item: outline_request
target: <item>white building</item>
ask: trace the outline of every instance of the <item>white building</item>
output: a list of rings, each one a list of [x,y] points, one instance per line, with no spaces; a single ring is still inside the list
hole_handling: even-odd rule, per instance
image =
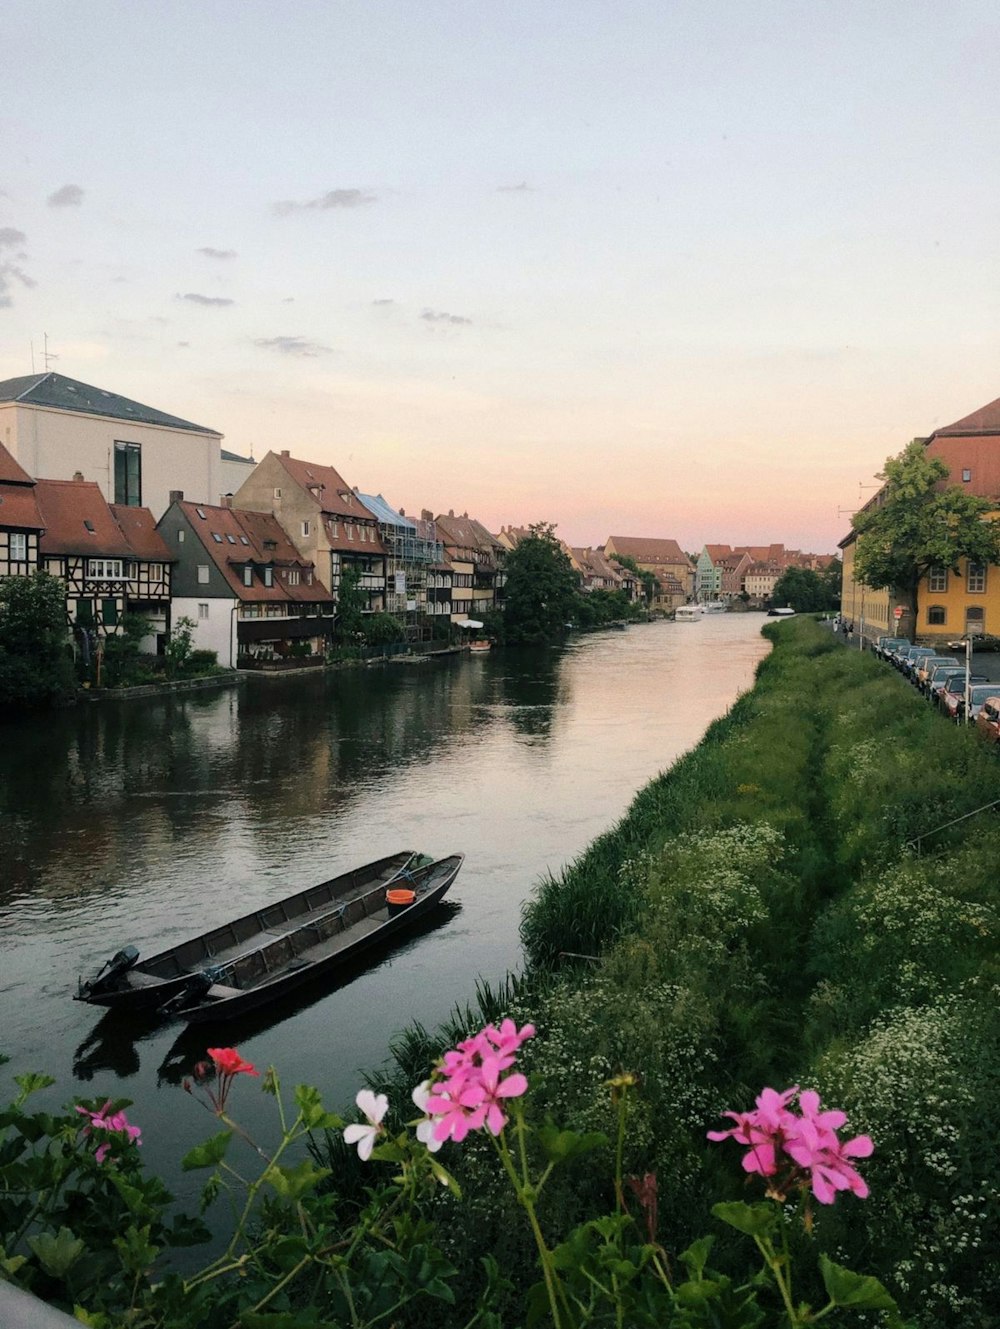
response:
[[[192,502],[217,503],[222,492],[220,433],[109,392],[51,372],[0,381],[0,440],[29,476],[70,481],[79,472],[85,480],[96,482],[108,503],[149,508],[156,519],[168,508],[171,490],[181,490]]]

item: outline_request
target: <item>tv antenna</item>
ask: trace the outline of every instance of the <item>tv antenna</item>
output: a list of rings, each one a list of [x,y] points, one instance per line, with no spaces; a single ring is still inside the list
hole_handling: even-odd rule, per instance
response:
[[[49,352],[48,347],[48,336],[46,332],[43,335],[43,358],[45,366],[45,371],[48,372],[50,360],[56,360],[60,357],[54,353]]]

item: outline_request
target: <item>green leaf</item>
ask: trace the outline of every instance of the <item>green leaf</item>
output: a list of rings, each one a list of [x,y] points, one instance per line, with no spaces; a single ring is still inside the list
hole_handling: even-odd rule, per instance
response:
[[[774,1232],[778,1219],[778,1211],[775,1205],[767,1203],[758,1203],[751,1206],[741,1201],[717,1203],[712,1208],[713,1215],[722,1221],[744,1233],[756,1237],[764,1237]]]
[[[309,1251],[308,1242],[301,1236],[296,1235],[282,1238],[276,1241],[267,1248],[267,1253],[269,1257],[283,1273],[287,1273],[295,1267]]]
[[[461,1198],[461,1190],[457,1181],[450,1172],[445,1169],[432,1155],[429,1163],[432,1174],[438,1182],[446,1186],[457,1198]]]
[[[307,1085],[296,1085],[294,1091],[295,1100],[304,1124],[308,1130],[340,1130],[345,1124],[342,1118],[335,1113],[329,1112],[323,1108],[318,1089]]]
[[[123,1236],[114,1239],[114,1243],[123,1267],[129,1272],[135,1275],[143,1273],[153,1263],[160,1249],[149,1241],[150,1227],[146,1226],[140,1229],[130,1225]]]
[[[26,1257],[20,1255],[9,1257],[4,1256],[0,1253],[0,1272],[10,1276],[13,1282],[13,1277],[26,1262]]]
[[[63,1278],[84,1252],[85,1246],[83,1241],[75,1237],[69,1229],[61,1226],[56,1236],[49,1233],[43,1233],[26,1238],[28,1243],[46,1272],[57,1278]]]
[[[585,1154],[607,1145],[608,1139],[606,1135],[600,1132],[579,1133],[569,1130],[562,1130],[549,1122],[537,1131],[537,1137],[548,1159],[557,1164]]]
[[[706,1236],[695,1241],[686,1250],[681,1253],[679,1258],[684,1264],[690,1276],[696,1280],[702,1278],[714,1243],[714,1237]]]
[[[181,1163],[183,1171],[195,1170],[200,1168],[217,1166],[224,1157],[232,1136],[232,1131],[226,1130],[197,1146],[184,1156]]]
[[[30,1072],[24,1074],[13,1076],[15,1083],[21,1088],[22,1092],[18,1100],[19,1104],[24,1102],[30,1094],[46,1088],[56,1083],[55,1079],[48,1075]]]
[[[888,1310],[893,1311],[898,1309],[895,1301],[881,1283],[875,1277],[857,1274],[829,1260],[825,1255],[820,1255],[820,1265],[824,1285],[831,1301],[840,1306],[846,1306],[858,1309]]]
[[[280,1196],[293,1201],[297,1200],[308,1191],[314,1189],[319,1182],[332,1173],[329,1168],[318,1168],[310,1158],[305,1158],[294,1168],[271,1165],[267,1170],[264,1178]]]

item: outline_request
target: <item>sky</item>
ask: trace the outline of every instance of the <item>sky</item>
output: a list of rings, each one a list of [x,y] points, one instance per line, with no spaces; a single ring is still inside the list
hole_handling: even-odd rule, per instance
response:
[[[4,0],[5,73],[0,119],[0,379],[49,368],[221,431],[231,451],[260,458],[271,448],[335,466],[349,483],[411,511],[467,511],[491,528],[549,520],[570,544],[602,544],[610,534],[673,537],[683,545],[780,541],[811,552],[832,552],[887,456],[1000,396],[1000,11],[993,0],[836,0],[505,0],[501,5],[459,0],[171,0],[170,4]]]

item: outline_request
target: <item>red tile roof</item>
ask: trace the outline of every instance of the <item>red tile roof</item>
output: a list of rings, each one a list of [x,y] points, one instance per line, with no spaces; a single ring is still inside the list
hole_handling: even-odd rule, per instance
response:
[[[110,509],[136,559],[164,562],[176,561],[165,541],[156,528],[156,523],[149,509],[139,507],[111,504]]]
[[[722,559],[731,555],[733,551],[728,544],[706,544],[705,549],[713,565],[718,564]]]
[[[90,481],[41,480],[36,482],[35,493],[46,531],[39,541],[41,554],[67,554],[125,558],[133,557],[134,553],[97,484]]]
[[[182,501],[179,505],[191,527],[238,599],[252,602],[265,601],[332,602],[332,597],[314,576],[312,584],[307,584],[304,573],[315,571],[313,563],[301,557],[274,515]],[[250,587],[244,585],[242,568],[249,562],[273,565],[277,571],[269,588],[256,576]],[[300,569],[299,585],[289,585],[281,572],[290,569]]]
[[[637,563],[680,563],[688,567],[692,567],[689,558],[674,539],[667,539],[640,537],[611,536],[606,544],[613,544],[615,552],[634,558]]]
[[[0,483],[30,485],[34,483],[32,479],[4,446],[0,443]]]
[[[990,403],[954,423],[934,431],[930,438],[946,437],[955,435],[986,434],[1000,435],[1000,397]]]
[[[354,517],[375,521],[375,516],[365,506],[357,494],[333,467],[301,460],[282,452],[274,455],[292,479],[303,488],[313,492],[323,511],[339,518]]]

